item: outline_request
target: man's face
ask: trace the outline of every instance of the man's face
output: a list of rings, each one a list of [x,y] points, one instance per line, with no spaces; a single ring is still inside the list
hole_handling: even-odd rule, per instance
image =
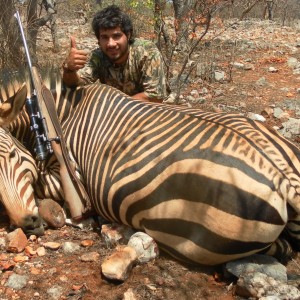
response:
[[[119,28],[121,27],[117,27],[113,29],[100,29],[100,33],[98,43],[101,49],[109,58],[112,62],[119,64],[125,62],[128,56],[128,50],[129,52],[128,43],[128,39],[124,32]]]

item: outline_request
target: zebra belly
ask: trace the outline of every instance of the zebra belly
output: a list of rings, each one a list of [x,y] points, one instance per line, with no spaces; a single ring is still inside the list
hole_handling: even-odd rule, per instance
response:
[[[177,161],[163,169],[157,170],[151,169],[151,175],[143,170],[127,170],[129,175],[122,177],[112,176],[103,195],[99,212],[109,219],[131,226],[136,229],[143,230],[154,238],[162,248],[177,258],[191,263],[210,264],[217,264],[261,251],[275,241],[282,231],[287,221],[286,203],[275,189],[264,182],[257,181],[254,177],[243,175],[244,173],[235,169],[220,166],[212,168],[209,161],[193,160]]]

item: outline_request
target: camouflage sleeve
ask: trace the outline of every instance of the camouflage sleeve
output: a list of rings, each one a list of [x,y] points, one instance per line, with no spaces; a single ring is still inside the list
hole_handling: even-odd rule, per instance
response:
[[[92,83],[96,82],[99,78],[97,70],[101,69],[100,68],[99,66],[100,62],[99,55],[97,50],[93,50],[90,57],[88,62],[85,66],[85,67],[79,70],[78,73],[81,79],[81,85],[89,84]]]
[[[169,90],[165,75],[162,58],[159,50],[155,47],[149,54],[148,59],[146,59],[142,70],[143,74],[143,85],[144,91],[147,96],[151,98],[156,98],[162,100],[166,98],[169,94]]]

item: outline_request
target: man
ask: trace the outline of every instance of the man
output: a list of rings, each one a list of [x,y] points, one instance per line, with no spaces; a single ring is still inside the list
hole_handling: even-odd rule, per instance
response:
[[[71,86],[83,85],[97,81],[107,84],[116,88],[131,96],[132,98],[146,101],[161,102],[168,96],[169,91],[164,72],[162,58],[160,53],[156,46],[150,41],[139,39],[134,39],[132,23],[128,15],[121,11],[119,7],[112,5],[96,13],[92,23],[92,27],[98,41],[99,48],[93,50],[89,60],[86,52],[76,48],[75,38],[71,37],[71,50],[63,65],[63,79],[66,85]]]

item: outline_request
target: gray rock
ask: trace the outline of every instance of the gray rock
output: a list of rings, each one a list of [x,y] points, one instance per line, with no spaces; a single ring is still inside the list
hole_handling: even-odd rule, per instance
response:
[[[150,261],[155,258],[159,255],[159,250],[157,245],[153,238],[151,237],[147,234],[143,232],[137,232],[133,235],[132,235],[128,243],[128,246],[130,246],[134,248],[137,254],[139,263],[145,263]]]
[[[47,294],[48,294],[51,300],[59,300],[61,296],[63,293],[63,288],[60,286],[54,286],[52,287],[47,290]]]
[[[64,253],[72,253],[76,252],[80,250],[80,245],[77,244],[72,242],[65,242],[64,244],[63,242],[62,248]]]
[[[298,59],[294,57],[290,57],[289,59],[288,57],[287,63],[290,68],[295,68],[297,67],[299,63]]]
[[[265,77],[263,77],[259,78],[256,82],[256,85],[261,86],[266,86],[268,83]]]
[[[214,74],[214,79],[217,81],[224,81],[225,79],[225,72],[223,71],[215,71]]]
[[[248,71],[249,70],[254,70],[255,68],[253,64],[248,63],[244,65],[244,70]]]
[[[245,274],[240,277],[237,283],[236,290],[236,294],[243,297],[252,297],[256,299],[275,300],[300,300],[300,292],[295,286],[289,285],[259,272]]]
[[[5,285],[16,290],[19,290],[23,288],[27,285],[28,277],[29,276],[20,275],[16,274],[12,274],[8,279],[8,280]]]
[[[203,95],[208,94],[209,91],[208,90],[206,87],[203,87],[199,92],[199,94]],[[300,91],[299,92],[300,94]]]
[[[235,68],[239,69],[243,69],[244,68],[244,64],[242,63],[237,62],[233,62],[233,64],[232,64]]]
[[[228,262],[225,267],[228,272],[238,277],[247,273],[259,272],[280,281],[287,282],[287,278],[286,267],[278,262],[275,258],[271,257],[272,256],[256,254],[239,260]]]
[[[293,135],[295,135],[300,134],[300,120],[298,119],[293,118],[289,118],[287,122],[282,123],[283,128],[279,131],[285,136],[290,137]]]
[[[275,107],[274,110],[274,114],[273,114],[275,118],[279,118],[280,115],[284,112],[281,108],[277,107]]]

